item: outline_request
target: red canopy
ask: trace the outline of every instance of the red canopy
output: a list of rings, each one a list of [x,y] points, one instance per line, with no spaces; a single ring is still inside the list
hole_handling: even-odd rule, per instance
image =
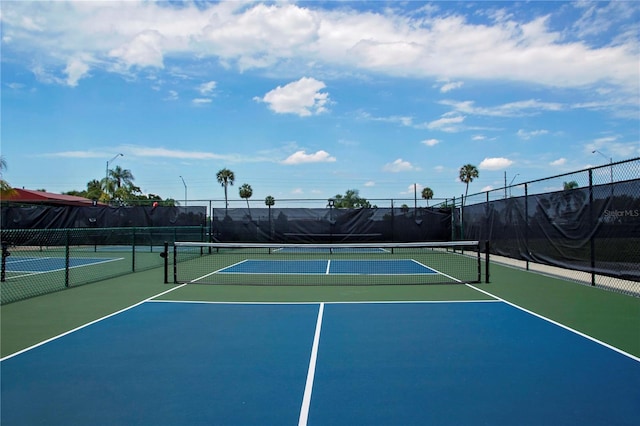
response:
[[[11,195],[3,197],[3,201],[7,201],[19,203],[56,205],[65,206],[91,206],[94,204],[93,200],[82,197],[69,195],[57,194],[47,192],[14,188]]]

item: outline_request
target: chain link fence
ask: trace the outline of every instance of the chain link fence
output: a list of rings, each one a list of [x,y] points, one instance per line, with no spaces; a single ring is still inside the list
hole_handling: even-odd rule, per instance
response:
[[[640,158],[623,161],[471,195],[464,202],[460,232],[465,238],[491,241],[491,251],[496,262],[501,259],[504,263],[558,276],[625,294],[640,296]]]
[[[205,227],[201,226],[195,227],[111,228],[45,229],[3,229],[1,233],[2,243],[2,254],[0,288],[1,304],[13,302],[27,298],[135,272],[162,266],[164,262],[162,256],[165,242],[186,241],[204,241],[206,237]]]

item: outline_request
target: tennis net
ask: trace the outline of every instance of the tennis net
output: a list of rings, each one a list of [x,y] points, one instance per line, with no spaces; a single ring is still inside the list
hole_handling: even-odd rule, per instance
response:
[[[454,241],[448,242],[391,243],[290,244],[175,242],[173,248],[173,262],[166,262],[166,268],[173,268],[173,283],[192,283],[234,285],[399,285],[482,282],[483,274],[488,282],[489,265],[488,250],[479,241]],[[164,277],[168,277],[172,274],[167,270]]]

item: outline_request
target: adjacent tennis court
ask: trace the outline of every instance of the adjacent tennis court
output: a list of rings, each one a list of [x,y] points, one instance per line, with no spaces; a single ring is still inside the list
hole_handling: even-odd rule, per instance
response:
[[[156,425],[168,424],[283,425],[422,425],[426,424],[569,425],[634,424],[640,414],[640,360],[494,298],[483,300],[396,303],[211,303],[150,300],[2,361],[2,425],[49,424],[97,425],[101,424]]]
[[[10,257],[6,262],[6,272],[10,274],[36,274],[64,270],[67,265],[67,259],[64,257],[18,257]],[[68,261],[69,268],[75,268],[95,265],[122,260],[124,258],[107,258],[93,257],[89,258],[71,257]]]

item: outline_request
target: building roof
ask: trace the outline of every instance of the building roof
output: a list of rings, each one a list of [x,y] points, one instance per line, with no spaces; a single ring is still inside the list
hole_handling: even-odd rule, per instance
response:
[[[70,195],[58,194],[41,191],[13,188],[14,193],[8,196],[4,196],[2,201],[7,201],[15,203],[36,204],[40,204],[66,206],[90,206],[94,205],[94,201],[90,199],[82,197]]]

